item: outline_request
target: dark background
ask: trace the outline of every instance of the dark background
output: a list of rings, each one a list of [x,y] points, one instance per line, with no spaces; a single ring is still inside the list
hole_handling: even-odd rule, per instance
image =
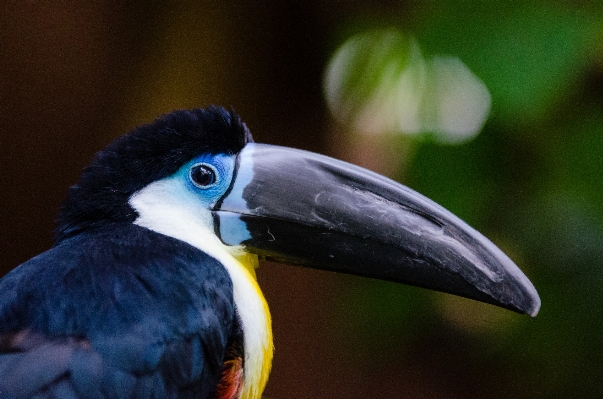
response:
[[[350,160],[391,175],[447,207],[487,235],[516,261],[536,285],[542,298],[542,312],[534,319],[455,297],[387,283],[267,263],[257,273],[273,314],[276,353],[266,395],[270,398],[534,398],[601,397],[603,290],[603,15],[601,2],[563,1],[490,2],[480,1],[268,1],[232,3],[220,1],[6,1],[0,7],[0,274],[52,246],[55,216],[67,190],[96,151],[133,127],[174,109],[216,104],[234,107],[247,123],[257,141],[307,149]],[[459,56],[489,87],[493,100],[491,117],[477,139],[459,146],[443,146],[426,139],[412,140],[402,137],[358,138],[333,121],[322,98],[322,77],[330,56],[350,34],[391,25],[415,35],[425,51]],[[403,163],[389,161],[404,156]]]

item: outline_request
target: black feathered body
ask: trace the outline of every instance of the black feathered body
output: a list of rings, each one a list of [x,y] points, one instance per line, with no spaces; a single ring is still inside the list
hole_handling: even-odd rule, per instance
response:
[[[258,260],[242,262],[232,256],[213,234],[211,223],[198,227],[211,237],[189,241],[138,223],[141,214],[131,204],[132,196],[156,182],[170,178],[182,167],[197,157],[217,155],[234,158],[252,138],[246,126],[234,112],[217,107],[175,111],[118,138],[97,154],[75,185],[71,187],[60,213],[55,246],[18,267],[0,280],[0,398],[15,399],[38,398],[198,398],[226,399],[259,397],[265,385],[272,355],[269,312],[254,277],[253,267]],[[235,304],[244,299],[240,314]],[[255,305],[250,307],[247,294]]]
[[[218,382],[231,331],[236,331],[236,318],[232,295],[232,284],[226,271],[217,261],[190,245],[135,225],[125,224],[115,228],[107,228],[73,237],[25,263],[5,277],[0,284],[0,397],[84,398],[210,398]]]

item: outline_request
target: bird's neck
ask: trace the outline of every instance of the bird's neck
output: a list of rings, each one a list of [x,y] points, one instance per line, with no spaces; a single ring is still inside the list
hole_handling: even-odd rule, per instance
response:
[[[233,282],[233,295],[238,314],[243,325],[245,347],[244,374],[244,381],[240,399],[260,399],[267,382],[272,362],[273,350],[273,342],[270,312],[266,301],[255,278],[255,269],[258,264],[258,256],[249,254],[243,255],[233,256],[234,263],[223,263],[228,271]]]
[[[244,352],[245,350],[243,385],[240,398],[245,399],[259,399],[267,382],[271,366],[273,353],[273,344],[270,313],[265,299],[255,278],[255,269],[258,264],[257,256],[244,251],[244,247],[234,247],[223,244],[210,227],[211,216],[198,213],[191,213],[187,206],[166,206],[154,200],[155,196],[146,196],[142,193],[129,202],[140,216],[133,222],[138,225],[185,242],[199,249],[219,261],[228,272],[233,284],[233,299],[244,331]]]

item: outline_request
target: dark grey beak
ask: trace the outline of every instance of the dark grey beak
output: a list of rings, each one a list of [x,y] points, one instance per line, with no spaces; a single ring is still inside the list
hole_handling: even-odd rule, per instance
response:
[[[539,312],[540,299],[532,283],[508,257],[485,237],[439,205],[405,186],[362,168],[324,156],[304,151],[270,145],[248,144],[239,155],[237,171],[230,189],[214,210],[216,232],[224,243],[230,245],[245,245],[249,251],[275,261],[392,281],[437,290],[493,304],[533,316]]]

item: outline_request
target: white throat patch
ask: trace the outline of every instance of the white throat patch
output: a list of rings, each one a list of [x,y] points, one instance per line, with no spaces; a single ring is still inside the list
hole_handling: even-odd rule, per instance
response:
[[[230,247],[223,244],[214,232],[212,213],[184,184],[176,175],[151,183],[131,196],[129,203],[139,216],[134,222],[135,224],[183,241],[199,249],[219,261],[227,269],[233,284],[233,296],[243,328],[245,357],[244,382],[242,398],[259,398],[265,384],[269,370],[272,356],[272,339],[270,313],[253,274],[236,258],[243,253],[243,247]]]

